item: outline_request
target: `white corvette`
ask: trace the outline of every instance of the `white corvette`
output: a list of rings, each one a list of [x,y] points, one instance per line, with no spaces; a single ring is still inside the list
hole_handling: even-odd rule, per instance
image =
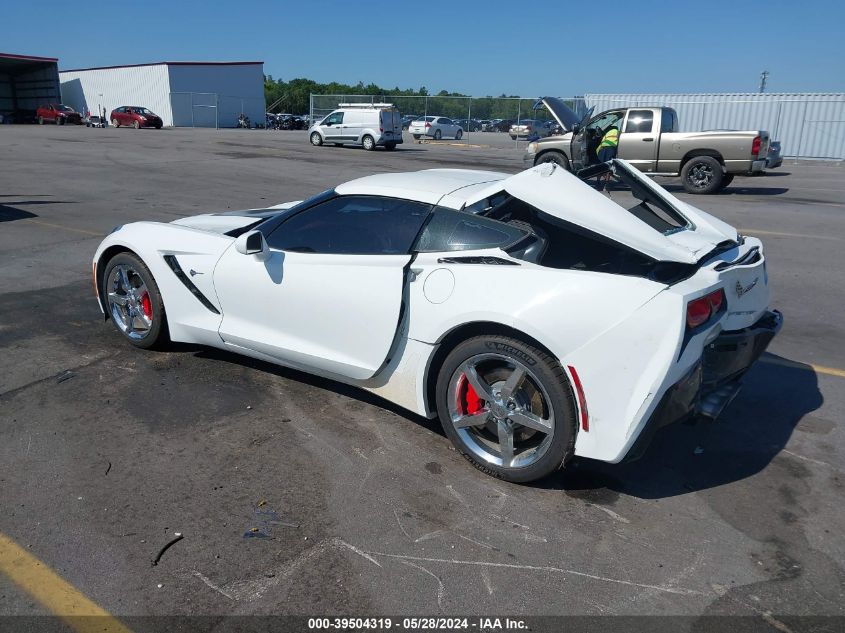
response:
[[[741,377],[781,327],[781,314],[770,310],[765,259],[760,241],[677,199],[621,159],[602,167],[625,185],[629,209],[550,163],[515,174],[449,169],[377,175],[354,180],[305,201],[262,210],[201,215],[169,223],[139,222],[116,228],[97,249],[92,266],[98,299],[105,314],[131,343],[144,349],[177,340],[217,347],[356,385],[420,415],[437,416],[458,450],[484,472],[512,481],[531,481],[565,465],[573,454],[614,463],[636,454],[655,427],[692,415],[716,417],[738,391]]]

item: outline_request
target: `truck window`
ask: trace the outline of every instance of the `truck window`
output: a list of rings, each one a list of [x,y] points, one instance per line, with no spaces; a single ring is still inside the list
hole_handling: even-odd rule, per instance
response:
[[[661,132],[666,133],[673,133],[678,132],[678,120],[676,112],[672,109],[668,108],[663,108],[661,116]]]
[[[651,133],[653,124],[653,110],[629,110],[627,122],[625,129],[625,133]]]

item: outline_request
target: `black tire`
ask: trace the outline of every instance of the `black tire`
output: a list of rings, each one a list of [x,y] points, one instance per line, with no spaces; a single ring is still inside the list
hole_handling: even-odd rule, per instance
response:
[[[459,140],[462,138],[463,132],[463,131],[459,129],[456,134],[455,136],[455,140]]]
[[[162,123],[161,125],[160,123],[155,125],[155,129],[159,130],[162,129]]]
[[[319,132],[314,131],[310,136],[310,141],[313,146],[323,146],[323,139]]]
[[[139,130],[141,127],[140,122],[137,120],[136,119],[133,123],[133,125],[134,129]]]
[[[63,124],[63,120],[62,117],[57,116],[55,119],[54,123],[57,125],[61,125]]]
[[[413,138],[416,140],[419,140],[421,137],[421,135],[419,134],[413,134]]]
[[[537,165],[544,163],[553,163],[558,165],[571,172],[570,164],[567,158],[563,153],[555,151],[548,151],[536,156],[534,164]]]
[[[396,143],[386,143],[384,146],[385,150],[390,151],[392,151],[396,149]]]
[[[369,135],[365,135],[362,139],[362,145],[365,150],[370,151],[374,151],[376,148],[376,143],[373,137]]]
[[[435,140],[439,140],[442,138],[442,134],[440,129],[437,129],[434,134],[434,138]]]
[[[705,195],[714,193],[719,190],[723,178],[722,165],[717,159],[710,156],[695,156],[685,163],[680,174],[683,186],[688,193]]]
[[[530,482],[546,476],[565,465],[573,455],[577,429],[575,404],[566,374],[558,362],[543,351],[512,337],[488,335],[471,338],[457,345],[446,358],[438,374],[436,388],[436,402],[438,414],[444,431],[460,453],[478,469],[492,476],[513,482]],[[513,432],[527,434],[527,439],[520,439],[520,442],[542,441],[543,451],[534,461],[523,466],[504,466],[487,461],[475,453],[477,449],[468,444],[452,422],[449,403],[453,401],[451,391],[454,380],[464,363],[483,355],[495,355],[496,359],[482,362],[495,364],[499,357],[521,364],[531,372],[530,381],[526,378],[521,384],[537,382],[541,390],[534,389],[535,398],[538,393],[554,420],[552,432],[539,435],[526,427],[517,426]],[[503,381],[506,375],[494,376],[495,372],[510,372],[514,370],[494,369],[486,371],[482,378],[489,381],[491,388],[494,380]],[[471,429],[482,434],[490,432],[483,422],[481,427]],[[464,433],[471,439],[472,434]]]
[[[105,266],[101,294],[101,298],[106,311],[114,326],[121,335],[134,346],[145,349],[159,349],[164,347],[170,342],[165,309],[160,291],[152,274],[142,260],[133,254],[126,252],[122,252],[113,257]],[[132,338],[123,331],[115,322],[108,299],[108,285],[111,274],[117,265],[123,265],[131,267],[140,277],[146,287],[149,296],[152,312],[152,323],[144,338]]]
[[[117,120],[118,119],[112,119],[112,121],[111,122],[113,127],[118,128],[121,126]]]
[[[517,136],[513,135],[510,135],[510,138],[515,141],[516,139],[517,141]]]
[[[38,119],[38,123],[39,125],[43,125],[44,124],[44,120],[42,116],[39,116]]]
[[[720,190],[723,190],[729,186],[732,182],[734,178],[734,174],[724,174],[720,186]]]

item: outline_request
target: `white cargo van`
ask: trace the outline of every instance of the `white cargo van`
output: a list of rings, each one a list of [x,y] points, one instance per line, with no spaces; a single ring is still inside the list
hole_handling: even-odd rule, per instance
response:
[[[309,128],[309,140],[315,147],[329,142],[339,146],[346,144],[360,145],[369,150],[373,150],[378,146],[382,146],[387,150],[392,150],[403,142],[401,117],[397,108],[388,103],[360,104],[347,104],[341,103],[339,108]]]

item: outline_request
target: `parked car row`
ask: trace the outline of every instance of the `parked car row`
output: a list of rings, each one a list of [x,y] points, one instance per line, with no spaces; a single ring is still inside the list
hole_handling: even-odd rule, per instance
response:
[[[285,113],[266,113],[266,128],[280,130],[301,130],[308,129],[309,125],[309,115],[296,115]]]

